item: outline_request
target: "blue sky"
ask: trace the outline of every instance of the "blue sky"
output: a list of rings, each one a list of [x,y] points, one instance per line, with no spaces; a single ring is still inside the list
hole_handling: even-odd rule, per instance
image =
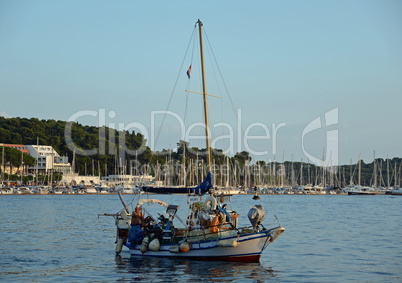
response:
[[[327,143],[327,130],[338,131],[338,160],[343,164],[357,161],[360,152],[365,162],[372,162],[374,149],[377,157],[402,157],[402,129],[400,122],[402,99],[402,1],[217,1],[13,1],[1,0],[0,5],[0,112],[2,116],[66,120],[79,111],[106,111],[106,124],[141,124],[151,133],[151,111],[166,110],[194,25],[198,18],[202,20],[235,107],[241,110],[243,130],[256,123],[266,125],[270,135],[268,139],[251,141],[249,146],[255,151],[268,153],[255,158],[267,161],[274,158],[274,147],[276,159],[281,161],[284,150],[286,160],[307,160],[306,152],[320,158]],[[227,98],[219,99],[209,98],[211,122],[226,122],[236,128],[236,118]],[[190,55],[185,58],[179,81],[169,109],[183,117],[187,82],[185,72],[190,62]],[[176,120],[167,118],[156,145],[156,149],[173,147],[179,138]],[[337,109],[337,123],[310,133],[304,137],[304,152],[302,146],[302,133],[309,123],[333,109]],[[200,121],[200,97],[190,93],[188,124]],[[212,82],[216,79],[212,76],[207,81],[207,92],[216,94],[220,91]],[[83,117],[76,120],[84,124],[98,125],[98,117]],[[249,133],[258,136],[263,135],[262,127],[254,126]],[[274,146],[273,125],[286,124],[278,130]],[[198,56],[192,62],[195,79],[198,71]],[[190,86],[199,87],[199,83],[192,78]],[[195,142],[191,145],[202,147],[202,143]],[[111,118],[107,115],[112,111],[116,114]]]

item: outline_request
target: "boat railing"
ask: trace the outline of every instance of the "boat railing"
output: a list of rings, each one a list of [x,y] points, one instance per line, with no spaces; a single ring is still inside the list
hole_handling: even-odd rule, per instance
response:
[[[188,230],[185,237],[186,237],[187,241],[192,243],[196,242],[214,240],[219,240],[224,238],[233,237],[237,237],[240,232],[232,223],[229,222],[224,224],[212,225],[198,229]]]
[[[203,241],[219,240],[236,237],[246,234],[252,234],[258,231],[275,231],[281,228],[281,226],[276,227],[272,229],[267,230],[263,225],[257,229],[252,228],[254,227],[246,226],[241,228],[237,228],[230,222],[224,224],[220,224],[213,226],[209,226],[204,228],[192,230],[188,231],[185,237],[189,243],[195,243]],[[214,232],[210,232],[213,231],[216,226],[217,230]]]

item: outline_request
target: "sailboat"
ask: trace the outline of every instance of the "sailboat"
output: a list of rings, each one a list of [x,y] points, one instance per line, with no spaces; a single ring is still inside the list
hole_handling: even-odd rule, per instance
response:
[[[361,186],[361,153],[359,157],[358,170],[358,185],[354,187],[353,187],[349,190],[348,191],[348,195],[374,195],[378,194],[375,189],[365,186]]]
[[[124,207],[120,213],[102,215],[114,217],[117,230],[116,239],[116,254],[120,253],[124,247],[128,248],[132,256],[190,259],[195,260],[212,260],[242,262],[259,262],[262,252],[286,230],[279,223],[271,228],[264,227],[262,223],[265,217],[264,207],[259,204],[252,206],[248,213],[251,226],[243,227],[238,227],[238,219],[240,215],[233,210],[227,209],[227,205],[231,200],[231,195],[218,195],[214,189],[212,182],[211,167],[211,159],[208,126],[207,95],[205,84],[205,79],[202,37],[202,23],[199,19],[196,24],[199,33],[204,109],[204,115],[206,127],[207,160],[209,172],[203,182],[191,190],[188,200],[190,207],[188,216],[183,228],[176,227],[175,221],[180,220],[177,215],[178,205],[169,205],[162,201],[155,199],[140,199],[135,210],[130,215],[129,210],[120,193],[119,195]],[[156,218],[145,209],[144,204],[155,204],[166,207],[166,212]],[[142,219],[138,222],[132,222],[132,219]]]
[[[148,184],[144,186],[142,186],[142,190],[147,193],[166,194],[188,194],[192,192],[193,191],[193,187],[187,186],[186,183],[185,157],[186,148],[184,144],[183,153],[183,164],[182,166],[183,172],[182,172],[184,177],[182,178],[184,183],[183,185],[179,185],[173,186],[175,185],[160,186],[156,186],[153,184]],[[171,175],[170,177],[171,167],[171,159],[169,156],[169,166],[167,179],[168,179],[170,184]],[[171,150],[169,155],[170,157],[171,152]],[[177,145],[180,146],[180,144]]]

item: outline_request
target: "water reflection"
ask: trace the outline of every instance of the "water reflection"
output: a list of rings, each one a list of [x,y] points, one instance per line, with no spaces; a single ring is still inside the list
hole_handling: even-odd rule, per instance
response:
[[[115,261],[119,273],[125,273],[124,277],[118,281],[141,281],[164,282],[237,282],[264,282],[275,278],[278,274],[269,267],[265,267],[260,263],[241,263],[215,262],[209,262],[174,259],[146,258],[141,257],[116,256]]]

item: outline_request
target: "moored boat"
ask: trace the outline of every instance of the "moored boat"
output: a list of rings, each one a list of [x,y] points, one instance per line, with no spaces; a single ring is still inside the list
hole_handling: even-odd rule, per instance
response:
[[[117,192],[121,192],[123,194],[139,194],[141,193],[141,189],[138,187],[134,185],[128,184],[123,183],[115,187],[115,189]]]
[[[142,190],[147,193],[164,194],[187,194],[192,191],[191,190],[192,188],[191,187],[177,186],[144,186],[143,185]]]
[[[56,187],[54,188],[50,191],[54,194],[58,195],[63,194],[63,193],[65,189],[66,188],[60,187]]]
[[[207,94],[205,86],[204,65],[202,39],[202,23],[198,19],[195,29],[198,25],[200,47],[202,78],[202,93],[204,102],[205,136],[207,148],[206,153],[208,172],[203,182],[195,188],[185,188],[188,195],[189,212],[186,221],[181,221],[176,214],[180,206],[173,204],[169,205],[162,201],[155,199],[140,199],[134,211],[130,215],[128,207],[123,200],[121,192],[118,193],[124,207],[120,213],[104,215],[114,217],[117,231],[116,238],[117,238],[116,253],[120,253],[125,245],[130,251],[131,255],[136,256],[171,258],[184,258],[198,260],[211,260],[249,262],[259,262],[262,253],[267,247],[271,243],[281,235],[285,230],[278,222],[270,228],[266,228],[262,223],[265,218],[265,212],[262,205],[253,205],[247,214],[252,226],[238,227],[239,214],[227,208],[231,206],[231,196],[217,193],[214,188],[211,175],[211,153],[208,127]],[[166,207],[166,211],[158,217],[144,207],[144,203],[154,203]],[[178,219],[184,227],[177,226]]]
[[[0,190],[0,194],[13,194],[13,189],[8,187],[1,187]]]
[[[348,192],[347,191],[348,195],[377,195],[378,193],[377,191],[370,187],[360,186],[355,186],[357,187],[350,188]]]
[[[391,191],[391,195],[402,195],[402,188],[395,188]]]
[[[122,247],[126,246],[130,251],[131,255],[136,256],[171,258],[182,258],[198,260],[212,260],[246,262],[259,262],[262,253],[285,229],[279,225],[267,229],[262,223],[265,217],[265,212],[262,205],[254,205],[247,214],[252,226],[238,227],[238,220],[240,215],[226,207],[231,206],[231,196],[216,195],[213,189],[209,187],[208,194],[188,196],[191,213],[188,216],[184,227],[178,227],[176,223],[178,205],[169,205],[157,199],[140,199],[137,206],[143,211],[143,223],[139,225],[132,225],[133,214],[127,214],[127,207],[121,212],[117,214],[107,214],[115,217],[117,229],[117,240],[116,253],[121,252]],[[144,203],[152,203],[166,207],[166,212],[157,218],[144,207]]]
[[[97,194],[98,192],[95,187],[91,184],[87,183],[82,183],[79,189],[79,193],[92,194]]]
[[[21,187],[17,188],[17,190],[18,194],[31,194],[33,193],[30,188],[26,187]]]

